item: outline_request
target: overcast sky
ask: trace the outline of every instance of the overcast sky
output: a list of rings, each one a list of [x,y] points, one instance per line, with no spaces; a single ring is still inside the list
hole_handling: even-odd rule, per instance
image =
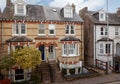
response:
[[[70,4],[74,3],[76,6],[76,10],[77,12],[82,8],[87,6],[89,10],[97,11],[98,10],[102,9],[106,10],[106,0],[23,0],[28,4],[34,4],[43,5],[57,7],[63,7],[67,4],[69,3]],[[120,0],[108,0],[108,11],[111,12],[116,12],[117,10],[118,7],[119,9],[120,5]],[[3,10],[5,6],[6,2],[6,0],[0,0],[0,6],[1,10]],[[15,0],[12,0],[13,3]]]

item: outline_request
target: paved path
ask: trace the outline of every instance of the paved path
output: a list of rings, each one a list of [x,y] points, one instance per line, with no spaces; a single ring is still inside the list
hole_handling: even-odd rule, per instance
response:
[[[107,75],[102,75],[97,77],[91,78],[87,78],[81,79],[70,81],[65,81],[57,83],[51,83],[54,84],[120,84],[120,74],[114,73]]]

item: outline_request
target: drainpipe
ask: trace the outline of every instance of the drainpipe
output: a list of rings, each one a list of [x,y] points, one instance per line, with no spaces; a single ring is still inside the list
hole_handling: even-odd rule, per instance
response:
[[[3,19],[1,19],[1,38],[2,50],[4,48],[3,43],[3,31],[4,33],[3,28]]]

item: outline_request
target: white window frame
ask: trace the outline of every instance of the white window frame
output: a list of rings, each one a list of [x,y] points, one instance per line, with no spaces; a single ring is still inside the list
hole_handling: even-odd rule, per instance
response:
[[[14,15],[17,16],[26,16],[26,4],[23,2],[15,2],[14,5]],[[19,4],[20,5],[24,7],[22,7],[23,9],[23,13],[18,11]]]
[[[14,69],[14,74],[15,74],[14,79],[15,82],[20,82],[25,80],[25,75],[24,72],[26,71],[23,69],[23,76],[24,76],[24,79],[20,79],[20,80],[15,80],[15,76],[16,76],[16,74]],[[20,75],[20,74],[17,74],[17,75]],[[21,74],[22,74],[22,73]]]
[[[64,17],[67,18],[73,18],[73,8],[71,7],[65,7],[64,10]]]
[[[13,23],[12,28],[12,35],[15,36],[26,36],[27,34],[27,28],[25,23]],[[22,33],[22,24],[24,24],[25,28],[25,33]],[[16,25],[18,25],[18,33],[16,33]]]
[[[100,42],[99,45],[99,54],[102,55],[112,54],[112,43],[110,42]],[[107,53],[106,49],[106,45],[107,45],[110,44],[110,53]],[[100,52],[103,51],[103,53]],[[102,48],[101,46],[102,44]]]
[[[65,35],[76,35],[75,25],[71,25],[67,24],[65,30]],[[72,27],[73,27],[73,32],[75,33],[70,32],[72,31]],[[68,30],[68,34],[67,32]],[[67,30],[67,28],[68,28],[68,29]]]
[[[100,54],[103,54],[104,52],[104,47],[103,43],[100,43],[100,47],[99,45],[100,50]]]
[[[56,36],[56,29],[55,31],[56,27],[55,29],[55,24],[49,24],[48,27],[48,31],[50,36],[52,35],[54,36],[55,34]],[[50,32],[50,30],[54,31],[54,33],[52,34]]]
[[[100,30],[100,35],[103,36],[107,36],[108,35],[108,31],[107,27],[101,27]]]
[[[62,56],[71,56],[69,57],[74,56],[78,56],[79,54],[79,44],[69,44],[65,43],[67,44],[62,44]],[[69,52],[72,51],[72,53]]]
[[[38,28],[38,35],[41,36],[45,36],[46,34],[45,35],[45,24],[39,24]],[[43,30],[44,32],[43,34],[39,32],[41,30]],[[42,25],[43,27],[43,28],[39,26]]]
[[[117,27],[115,27],[115,36],[119,36],[120,32],[119,31],[120,29]]]

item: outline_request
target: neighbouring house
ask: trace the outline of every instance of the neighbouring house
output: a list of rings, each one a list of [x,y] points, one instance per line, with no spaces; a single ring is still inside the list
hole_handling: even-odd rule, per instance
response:
[[[85,65],[91,66],[95,67],[96,66],[99,68],[106,70],[108,72],[112,72],[113,70],[117,72],[119,72],[120,70],[120,51],[119,53],[120,47],[120,7],[117,12],[118,13],[108,13],[106,12],[102,9],[98,11],[88,11],[88,8],[86,7],[79,11],[80,16],[83,18],[84,22],[84,43],[85,41],[84,46],[85,54],[84,52],[85,58]],[[108,19],[107,17],[108,14]]]
[[[49,62],[53,61],[58,62],[59,60],[59,65],[61,70],[66,69],[67,75],[70,75],[69,69],[73,69],[75,70],[75,74],[78,74],[82,68],[82,66],[84,62],[84,48],[83,29],[83,21],[75,11],[75,6],[74,4],[70,5],[69,4],[62,8],[50,7],[38,5],[33,5],[25,3],[23,0],[16,0],[12,3],[11,0],[7,0],[5,9],[1,12],[0,13],[0,36],[1,34],[0,42],[2,47],[3,45],[4,50],[6,53],[10,53],[11,51],[21,47],[28,46],[35,47],[41,51],[42,55],[42,61]],[[12,71],[13,77],[12,76],[12,81],[18,81],[25,80],[29,79],[30,76],[26,74],[25,76],[24,74],[28,70],[20,69],[17,67],[13,67]]]

